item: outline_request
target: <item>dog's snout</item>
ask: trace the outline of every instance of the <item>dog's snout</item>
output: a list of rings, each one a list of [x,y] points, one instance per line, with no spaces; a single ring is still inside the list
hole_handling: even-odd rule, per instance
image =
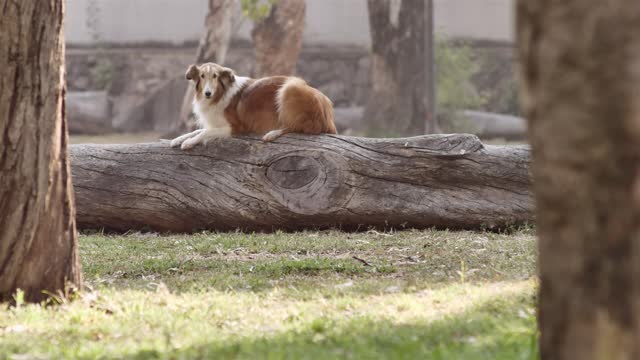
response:
[[[207,90],[206,89],[205,93],[204,93],[207,98],[211,97],[212,94],[211,91]]]

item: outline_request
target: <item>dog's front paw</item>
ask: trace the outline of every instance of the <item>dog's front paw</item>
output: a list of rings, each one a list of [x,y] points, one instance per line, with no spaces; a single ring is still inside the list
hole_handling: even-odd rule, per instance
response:
[[[262,141],[265,142],[269,142],[273,141],[282,135],[284,135],[283,134],[282,130],[272,130],[267,133],[262,137]]]
[[[181,144],[181,149],[183,150],[187,150],[192,148],[196,146],[199,142],[198,140],[194,139],[188,139]]]
[[[170,147],[174,148],[177,147],[181,146],[183,142],[183,140],[179,138],[177,138],[170,141]]]

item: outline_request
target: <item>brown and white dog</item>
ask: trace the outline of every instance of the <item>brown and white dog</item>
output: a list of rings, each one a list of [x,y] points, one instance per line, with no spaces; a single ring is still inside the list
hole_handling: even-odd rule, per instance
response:
[[[209,140],[222,137],[251,134],[263,135],[263,141],[271,141],[287,133],[319,134],[323,133],[336,134],[332,102],[323,93],[307,84],[304,80],[295,77],[277,76],[254,79],[236,76],[231,69],[212,63],[207,63],[199,66],[191,65],[186,73],[186,79],[191,80],[195,87],[195,94],[193,102],[193,110],[202,129],[178,137],[171,142],[172,147],[181,146],[182,149],[189,149],[199,144],[206,144]]]

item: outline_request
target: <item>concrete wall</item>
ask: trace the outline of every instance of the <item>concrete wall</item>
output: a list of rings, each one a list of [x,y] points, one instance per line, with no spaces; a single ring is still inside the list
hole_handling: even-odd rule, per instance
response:
[[[89,44],[93,42],[92,34],[93,30],[87,25],[90,14],[87,8],[91,2],[96,3],[98,10],[95,17],[97,21],[95,27],[99,36],[99,40],[114,43],[159,42],[181,43],[185,41],[197,40],[202,29],[204,16],[207,10],[207,0],[66,0],[65,32],[66,42],[74,44]]]
[[[111,43],[126,44],[153,42],[181,44],[198,40],[207,8],[207,0],[66,0],[66,40],[68,44],[89,45],[94,42],[94,34],[98,35],[99,40]],[[482,40],[489,40],[511,42],[513,38],[513,0],[435,0],[435,15],[437,31],[449,36]],[[305,44],[328,44],[368,46],[370,42],[366,0],[307,0],[308,5],[304,38]],[[249,39],[251,25],[249,21],[240,21],[236,38]],[[95,14],[96,21],[93,29],[88,25],[91,14]],[[97,11],[88,11],[89,4],[96,4]]]

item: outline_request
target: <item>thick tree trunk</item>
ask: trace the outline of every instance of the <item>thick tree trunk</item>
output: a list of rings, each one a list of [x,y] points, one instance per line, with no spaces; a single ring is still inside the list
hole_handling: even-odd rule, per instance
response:
[[[28,301],[40,301],[46,297],[44,290],[54,293],[65,290],[66,281],[80,285],[80,272],[77,254],[77,241],[75,228],[74,205],[67,150],[67,131],[64,110],[64,77],[63,0],[40,1],[34,0],[9,1],[1,0],[2,18],[0,22],[0,42],[4,51],[0,59],[0,167],[0,300],[6,300],[19,288],[24,291]]]
[[[517,4],[517,33],[521,68],[523,106],[530,125],[539,240],[541,285],[539,300],[540,347],[542,359],[640,359],[639,327],[640,271],[640,108],[638,104],[640,77],[640,7],[636,2],[613,0],[604,2],[571,0],[555,1],[519,0]]]
[[[372,76],[373,88],[365,110],[364,118],[368,121],[371,134],[378,136],[397,136],[420,135],[434,129],[434,123],[427,129],[427,119],[434,121],[428,108],[429,90],[428,81],[434,81],[426,78],[431,70],[426,60],[427,26],[425,19],[425,0],[368,0],[369,19],[372,43]]]
[[[290,75],[294,74],[302,44],[306,7],[305,0],[278,0],[271,8],[270,15],[255,24],[252,35],[256,59],[256,77],[279,75]]]
[[[235,229],[269,231],[277,229],[294,230],[337,227],[347,229],[429,227],[452,228],[495,228],[532,221],[533,204],[530,192],[528,148],[520,146],[485,146],[473,135],[428,136],[400,139],[373,139],[352,137],[288,135],[268,145],[256,138],[231,138],[186,152],[169,148],[167,144],[113,145],[75,145],[70,148],[77,203],[77,221],[80,228],[103,228],[120,231],[143,229],[159,231],[187,232],[203,229],[226,231]]]
[[[195,60],[196,65],[207,62],[212,62],[223,64],[225,60],[231,37],[234,0],[209,0],[209,11],[205,19],[205,28],[200,40]],[[186,132],[195,130],[197,126],[192,111],[192,104],[194,93],[194,88],[188,85],[182,104],[179,118],[175,127],[166,137],[172,137]]]

